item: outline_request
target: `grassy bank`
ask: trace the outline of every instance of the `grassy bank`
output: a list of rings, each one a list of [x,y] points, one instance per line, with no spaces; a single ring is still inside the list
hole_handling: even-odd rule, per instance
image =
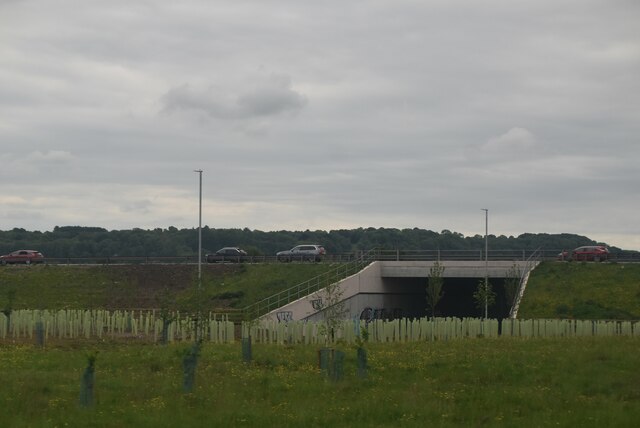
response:
[[[204,345],[198,365],[194,392],[187,394],[182,393],[182,357],[188,345],[161,346],[102,343],[63,342],[41,350],[26,346],[4,346],[0,348],[0,378],[4,384],[0,391],[0,418],[5,426],[168,426],[311,426],[404,426],[408,427],[499,426],[539,427],[543,426],[634,427],[640,417],[640,375],[637,370],[637,339],[619,338],[592,338],[588,339],[505,340],[474,339],[429,343],[368,345],[369,372],[366,380],[356,376],[355,349],[343,347],[347,354],[343,380],[336,384],[324,379],[317,367],[317,347],[254,345],[252,364],[242,363],[240,345]],[[97,403],[91,408],[80,408],[78,404],[80,380],[89,352],[97,353],[95,390]]]
[[[60,265],[28,266],[0,266],[0,311],[10,306],[15,309],[151,309],[165,307],[172,309],[187,309],[196,299],[206,310],[239,309],[332,269],[334,264],[289,263],[279,264],[203,265],[202,293],[194,300],[197,276],[197,265],[64,266]],[[640,264],[544,262],[533,271],[519,312],[519,318],[619,319],[628,320],[640,320]]]
[[[640,319],[640,264],[557,262],[545,262],[536,268],[531,276],[518,314],[519,318],[563,318],[586,319]]]
[[[190,303],[197,283],[197,265],[139,265],[117,266],[69,266],[53,265],[23,266],[17,265],[0,267],[0,309],[10,306],[14,309],[89,309],[93,308],[116,309],[144,309],[165,306],[178,309]],[[226,264],[204,265],[202,272],[202,298],[207,309],[212,310],[231,307],[240,308],[327,271],[333,267],[328,264],[293,263],[289,264]]]

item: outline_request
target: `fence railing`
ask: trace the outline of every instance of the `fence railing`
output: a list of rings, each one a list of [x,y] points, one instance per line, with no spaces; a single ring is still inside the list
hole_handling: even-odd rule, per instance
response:
[[[338,264],[332,269],[317,276],[266,298],[244,308],[243,311],[245,320],[250,320],[255,319],[271,311],[322,289],[360,271],[365,267],[375,260],[376,250],[360,253],[352,262],[342,264]]]
[[[526,261],[524,269],[520,272],[520,276],[517,289],[509,312],[509,318],[513,319],[517,318],[518,310],[526,288],[531,271],[542,261],[543,257],[540,248],[533,253],[531,255]]]
[[[475,250],[403,250],[397,249],[395,250],[377,250],[376,259],[382,261],[434,261],[438,260],[461,261],[485,261],[485,252],[483,249]],[[533,252],[529,250],[491,250],[487,252],[487,259],[492,261],[499,260],[526,260]],[[553,253],[554,258],[557,253]]]
[[[461,261],[485,261],[485,249],[471,250],[397,250],[376,250],[376,259],[382,261],[431,261],[438,260]],[[486,259],[490,261],[525,261],[534,256],[540,261],[561,260],[560,254],[565,250],[557,249],[545,249],[539,248],[532,250],[515,250],[491,249],[487,251]],[[608,260],[614,262],[640,262],[640,252],[631,251],[609,252]]]
[[[59,265],[92,264],[97,265],[148,264],[198,264],[198,257],[194,255],[192,256],[121,256],[99,257],[47,257],[44,262],[48,264]],[[203,255],[202,264],[233,263],[248,263],[252,264],[277,263],[283,263],[274,255],[254,255],[252,256],[243,256],[241,260],[236,257],[229,257],[223,260],[217,260],[213,262],[207,262]],[[347,263],[353,261],[358,257],[358,253],[346,253],[342,254],[327,255],[322,261],[336,263]],[[306,257],[297,259],[293,257],[292,262],[304,262],[309,263]]]
[[[376,260],[385,261],[427,261],[440,260],[481,261],[485,260],[485,253],[483,249],[473,250],[412,250],[390,249],[379,249],[367,252]],[[59,264],[63,265],[86,264],[116,265],[121,264],[198,264],[198,259],[197,255],[189,256],[116,256],[94,257],[46,257],[45,262],[49,264]],[[527,260],[533,254],[537,252],[541,260],[557,260],[563,249],[540,250],[512,250],[490,249],[487,253],[487,259],[492,261],[507,260]],[[361,258],[361,252],[348,253],[328,254],[323,257],[323,262],[338,263],[351,263]],[[629,251],[609,252],[608,260],[614,262],[640,262],[640,252]],[[275,255],[252,255],[243,257],[242,263],[281,263]],[[239,262],[232,257],[218,262],[229,263]],[[305,262],[304,259],[297,260],[293,262]],[[202,263],[206,263],[206,259],[203,255]]]

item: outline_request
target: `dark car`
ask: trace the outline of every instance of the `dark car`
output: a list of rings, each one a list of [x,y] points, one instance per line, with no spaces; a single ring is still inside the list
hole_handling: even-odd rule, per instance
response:
[[[312,245],[299,245],[287,251],[281,251],[276,254],[278,261],[286,262],[295,261],[321,261],[321,260],[325,254],[325,250],[323,246],[314,244]]]
[[[609,251],[607,247],[603,246],[582,246],[574,249],[571,256],[572,260],[577,261],[596,261],[596,262],[608,260],[609,255]]]
[[[0,263],[4,265],[9,264],[22,263],[26,264],[39,263],[44,263],[45,259],[42,253],[38,251],[34,250],[17,250],[9,254],[0,256]]]
[[[225,247],[212,254],[206,254],[206,263],[225,262],[242,262],[246,261],[250,258],[245,251],[237,247]]]

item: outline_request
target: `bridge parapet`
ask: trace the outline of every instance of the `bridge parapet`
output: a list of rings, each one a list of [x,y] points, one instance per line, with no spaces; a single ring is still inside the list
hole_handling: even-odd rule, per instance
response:
[[[439,264],[445,268],[441,276],[447,278],[483,278],[486,272],[489,278],[504,278],[509,270],[515,266],[521,275],[526,270],[531,268],[531,264],[525,261],[514,261],[509,261],[464,261],[440,261]],[[404,277],[425,278],[429,276],[430,270],[437,261],[381,261],[381,276],[384,278],[400,278]]]

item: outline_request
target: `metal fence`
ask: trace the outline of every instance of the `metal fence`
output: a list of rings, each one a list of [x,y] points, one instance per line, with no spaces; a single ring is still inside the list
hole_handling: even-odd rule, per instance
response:
[[[387,261],[429,261],[440,260],[463,261],[485,261],[485,255],[484,249],[472,250],[412,250],[390,249],[376,249],[371,251],[331,254],[326,254],[321,261],[331,263],[351,263],[361,259],[362,254],[367,254],[372,260]],[[67,265],[80,264],[96,264],[107,265],[130,264],[198,264],[197,254],[191,256],[119,256],[97,257],[46,257],[46,263]],[[487,252],[486,259],[491,261],[518,260],[525,261],[535,254],[542,260],[558,260],[562,249],[507,250],[491,249]],[[629,251],[609,252],[608,260],[612,262],[640,262],[640,252]],[[283,263],[274,255],[255,255],[243,257],[242,263]],[[233,263],[238,261],[232,258],[222,261],[222,263]],[[302,258],[291,262],[309,262]],[[202,262],[206,263],[204,256]]]
[[[271,311],[324,288],[341,280],[357,273],[372,262],[376,260],[375,256],[376,252],[373,250],[368,252],[359,254],[358,257],[347,263],[338,264],[332,269],[315,277],[266,298],[243,309],[245,320],[250,320],[255,319]]]
[[[563,260],[560,256],[563,250],[559,249],[542,249],[541,248],[528,250],[506,250],[502,249],[489,250],[486,254],[486,258],[484,249],[473,250],[376,250],[376,259],[383,261],[433,261],[437,260],[464,261],[483,261],[487,259],[490,261],[525,261],[534,256],[539,260]],[[640,262],[640,252],[631,251],[609,252],[608,260],[614,262]]]
[[[519,274],[518,286],[509,312],[509,318],[515,319],[517,316],[518,310],[526,288],[531,271],[541,262],[543,256],[540,249],[530,255],[527,260],[524,268]]]

